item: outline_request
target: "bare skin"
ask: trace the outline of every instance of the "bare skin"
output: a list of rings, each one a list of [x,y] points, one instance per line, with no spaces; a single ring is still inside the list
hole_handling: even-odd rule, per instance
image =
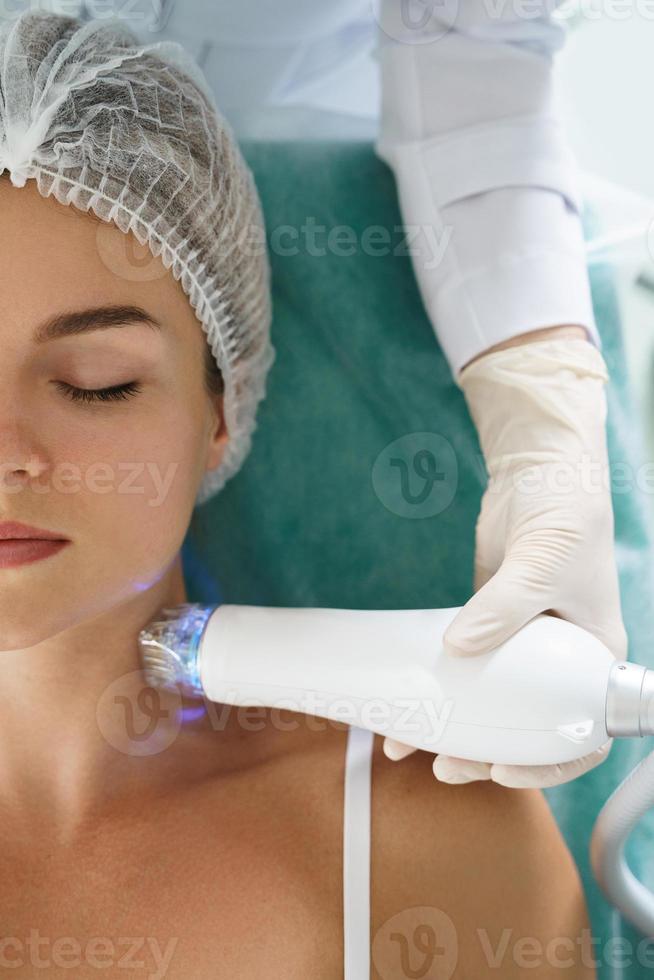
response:
[[[339,980],[343,969],[342,817],[345,728],[333,725],[310,733],[299,716],[294,731],[278,740],[275,756],[225,772],[220,734],[204,731],[192,747],[181,744],[174,750],[181,768],[156,790],[98,807],[65,843],[41,820],[39,830],[7,813],[2,822],[0,919],[4,937],[15,937],[24,945],[3,950],[8,962],[21,958],[14,976],[33,977],[32,955],[51,965],[45,976],[71,976],[69,963],[75,962],[75,978],[97,977],[99,963],[108,964],[104,976],[168,977],[177,980],[193,977]],[[513,790],[488,781],[452,786],[433,780],[430,755],[421,751],[397,764],[385,758],[377,736],[372,774],[371,942],[373,980],[405,980],[408,975],[519,979],[527,972],[543,980],[559,976],[594,979],[589,923],[579,875],[540,790]],[[26,944],[35,929],[43,944],[33,952]],[[423,972],[407,974],[406,963]],[[197,774],[200,759],[208,771]]]
[[[16,977],[103,977],[248,978],[255,976],[334,980],[342,976],[342,791],[346,728],[289,713],[259,712],[254,728],[234,709],[219,721],[203,705],[159,692],[154,702],[142,676],[136,637],[163,607],[187,601],[179,553],[204,471],[218,465],[228,439],[219,402],[202,389],[204,336],[184,293],[162,264],[119,230],[40,196],[33,180],[18,189],[3,179],[0,183],[1,350],[0,377],[0,521],[15,519],[59,532],[71,542],[59,554],[30,565],[0,569],[0,690],[0,967]],[[372,926],[374,977],[397,980],[407,975],[395,961],[404,934],[408,950],[418,934],[409,909],[427,906],[426,934],[440,926],[428,916],[448,915],[459,937],[453,977],[521,977],[525,960],[535,978],[558,975],[544,955],[540,968],[513,948],[517,938],[578,937],[589,924],[578,874],[541,792],[480,783],[449,787],[434,780],[430,755],[420,752],[398,763],[386,759],[376,738],[373,778]],[[32,332],[54,314],[112,303],[138,305],[163,323],[161,334],[143,325],[116,327],[36,345]],[[138,379],[142,392],[121,402],[92,405],[72,402],[52,382],[93,390]],[[577,945],[556,955],[577,957],[565,980],[595,977]],[[505,928],[513,930],[500,970],[488,964]]]

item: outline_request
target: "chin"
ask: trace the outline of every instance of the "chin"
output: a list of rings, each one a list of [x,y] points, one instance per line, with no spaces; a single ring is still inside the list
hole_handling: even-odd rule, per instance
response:
[[[64,608],[59,597],[65,593],[65,588],[55,589],[49,586],[43,595],[37,590],[31,590],[22,585],[20,598],[12,597],[11,590],[7,590],[0,601],[0,653],[21,650],[27,650],[49,640],[65,630],[73,627],[87,617],[86,615],[75,615],[70,605]],[[54,602],[54,608],[49,608],[50,602]]]
[[[0,612],[0,655],[19,650],[27,650],[48,639],[53,633],[42,625],[37,628],[18,623],[11,619],[3,617]]]

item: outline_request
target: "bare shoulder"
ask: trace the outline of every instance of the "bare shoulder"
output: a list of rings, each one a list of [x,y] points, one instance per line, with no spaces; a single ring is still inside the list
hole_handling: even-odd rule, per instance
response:
[[[595,979],[587,907],[579,872],[542,791],[507,788],[487,780],[452,786],[436,780],[432,772],[433,754],[420,751],[396,762],[383,755],[383,738],[375,736],[372,775],[371,933],[373,977],[383,980],[402,980],[408,975],[516,979],[526,973],[535,978],[550,978],[564,972],[566,980],[591,980]]]

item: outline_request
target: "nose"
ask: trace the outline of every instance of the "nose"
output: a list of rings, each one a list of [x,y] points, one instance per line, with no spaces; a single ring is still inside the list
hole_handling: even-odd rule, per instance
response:
[[[34,443],[33,430],[22,421],[14,416],[10,418],[8,411],[1,411],[0,416],[0,492],[11,491],[16,492],[16,488],[31,480],[39,478],[47,468],[48,465],[43,454]]]
[[[46,467],[39,460],[37,456],[33,454],[27,458],[23,457],[19,458],[1,451],[0,456],[0,495],[4,492],[15,492],[27,482],[37,478],[42,474]]]

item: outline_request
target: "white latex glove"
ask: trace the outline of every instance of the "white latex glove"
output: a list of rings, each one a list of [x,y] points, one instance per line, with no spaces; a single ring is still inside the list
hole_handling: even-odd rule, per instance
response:
[[[614,551],[614,526],[605,427],[607,370],[599,349],[587,339],[560,338],[523,343],[486,354],[465,367],[458,378],[478,433],[489,477],[476,526],[474,594],[446,629],[443,640],[446,651],[455,656],[475,656],[496,648],[539,613],[550,612],[584,628],[600,639],[618,659],[626,660],[628,641],[621,614],[618,579]],[[567,764],[538,766],[493,764],[437,755],[432,766],[435,777],[452,783],[489,779],[510,787],[549,787],[572,780],[605,760],[613,743],[611,738],[595,752]],[[387,737],[383,748],[389,758],[400,759],[416,749]]]

